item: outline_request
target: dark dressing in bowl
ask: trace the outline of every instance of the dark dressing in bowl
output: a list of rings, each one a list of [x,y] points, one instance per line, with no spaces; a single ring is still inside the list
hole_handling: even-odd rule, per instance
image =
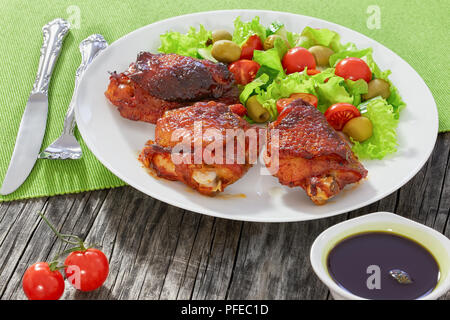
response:
[[[369,299],[416,299],[424,296],[432,291],[436,286],[439,279],[439,266],[432,254],[420,244],[408,238],[390,232],[367,232],[354,235],[339,242],[330,251],[327,258],[327,265],[329,274],[337,284],[346,290],[358,296]]]

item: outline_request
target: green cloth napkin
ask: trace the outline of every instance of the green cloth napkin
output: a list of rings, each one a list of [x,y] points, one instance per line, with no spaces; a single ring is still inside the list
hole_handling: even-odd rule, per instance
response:
[[[450,2],[445,0],[439,1],[417,1],[361,0],[357,1],[282,0],[260,1],[238,0],[211,1],[207,0],[160,1],[128,0],[112,1],[86,0],[70,1],[52,0],[29,1],[10,0],[0,3],[0,37],[1,41],[0,72],[0,182],[4,177],[12,154],[20,120],[36,74],[42,40],[42,26],[56,17],[62,17],[73,23],[79,15],[79,25],[75,24],[66,38],[50,84],[49,95],[49,110],[46,134],[42,146],[47,147],[61,132],[65,114],[73,92],[75,72],[80,62],[78,43],[91,34],[100,33],[110,43],[139,27],[170,17],[194,12],[225,9],[260,9],[291,12],[320,18],[346,26],[373,38],[391,49],[412,65],[423,78],[431,90],[437,103],[440,117],[439,131],[450,131],[450,110],[448,90],[450,86],[449,25]],[[81,160],[38,160],[26,182],[13,194],[0,197],[0,201],[12,200],[76,192],[121,186],[126,184],[108,171],[92,154],[77,133],[84,155]],[[378,11],[380,15],[380,28],[368,28],[368,18]],[[369,19],[369,27],[373,21]]]

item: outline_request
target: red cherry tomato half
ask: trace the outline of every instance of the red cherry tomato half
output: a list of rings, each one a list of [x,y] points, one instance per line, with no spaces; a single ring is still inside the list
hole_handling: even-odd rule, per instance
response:
[[[282,60],[282,64],[284,69],[285,69],[287,74],[304,71],[305,67],[309,69],[316,69],[316,64],[315,59],[311,52],[304,48],[300,47],[296,47],[289,50],[284,56]]]
[[[97,249],[90,248],[84,251],[74,251],[69,254],[64,263],[67,267],[65,269],[66,276],[69,282],[76,288],[82,291],[91,291],[96,289],[102,285],[106,279],[109,271],[109,264],[107,258],[103,252]]]
[[[372,78],[372,73],[369,67],[366,62],[361,59],[352,57],[341,60],[337,65],[335,69],[335,74],[345,79],[349,79],[355,81],[363,78],[366,82],[370,82]]]
[[[317,74],[321,73],[320,72],[319,70],[313,69],[307,69],[307,74],[311,76]]]
[[[278,99],[276,103],[276,106],[278,114],[282,114],[281,113],[286,106],[293,101],[292,99],[288,98],[281,98],[283,99]]]
[[[318,99],[315,95],[306,93],[292,93],[289,98],[294,99],[292,100],[299,99],[299,98],[307,102],[316,107],[318,106]]]
[[[358,117],[361,115],[359,110],[351,104],[347,103],[336,103],[328,108],[325,112],[324,115],[330,125],[336,130],[341,130],[347,122],[353,118]]]
[[[317,97],[311,94],[305,93],[292,93],[289,98],[287,98],[279,99],[276,104],[276,105],[278,113],[279,115],[285,107],[293,101],[300,98],[305,101],[316,107],[317,107],[318,103],[318,101]]]
[[[245,85],[249,83],[254,80],[259,69],[260,65],[256,62],[251,60],[246,59],[242,59],[231,63],[228,67],[229,71],[233,73],[236,83],[241,85]]]
[[[22,284],[25,295],[31,300],[58,300],[63,294],[65,285],[62,274],[57,270],[51,271],[48,263],[44,262],[39,262],[30,266],[24,273]]]
[[[241,49],[241,54],[240,59],[247,59],[251,60],[253,58],[254,50],[263,50],[263,44],[259,36],[257,35],[251,35],[247,40],[242,46]]]
[[[234,104],[229,106],[231,111],[236,114],[240,116],[241,117],[245,116],[247,113],[247,109],[241,104]]]

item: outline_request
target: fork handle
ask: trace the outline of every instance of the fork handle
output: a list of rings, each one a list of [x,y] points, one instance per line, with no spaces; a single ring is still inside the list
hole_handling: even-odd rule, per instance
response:
[[[65,37],[69,30],[69,24],[65,19],[57,18],[42,27],[43,36],[43,44],[42,44],[38,70],[35,82],[33,86],[32,93],[42,93],[48,96],[48,89],[51,76],[55,65],[61,50],[62,44]]]
[[[79,84],[81,78],[85,70],[95,57],[109,45],[101,34],[93,34],[87,38],[82,41],[79,46],[80,51],[81,55],[81,63],[76,72],[75,79],[75,85],[73,95],[64,122],[64,126],[63,133],[72,135],[74,134],[75,120],[74,114],[75,98],[76,94]]]

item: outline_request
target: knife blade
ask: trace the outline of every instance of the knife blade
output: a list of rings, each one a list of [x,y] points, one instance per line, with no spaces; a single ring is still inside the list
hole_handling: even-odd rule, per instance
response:
[[[53,69],[59,56],[64,38],[69,30],[69,23],[63,19],[58,18],[46,24],[42,29],[43,33],[43,44],[41,48],[41,52],[38,70],[35,82],[23,114],[10,163],[0,190],[0,194],[5,195],[12,193],[25,181],[33,168],[40,150],[46,127],[48,108],[48,89]]]

